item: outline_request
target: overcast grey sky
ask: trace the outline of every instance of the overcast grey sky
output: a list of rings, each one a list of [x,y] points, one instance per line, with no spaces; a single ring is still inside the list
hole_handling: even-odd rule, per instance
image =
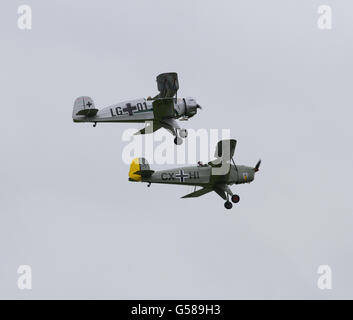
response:
[[[283,0],[201,1],[7,1],[0,3],[1,66],[0,185],[0,298],[223,298],[353,298],[352,184],[353,172],[352,132],[353,6],[350,1]],[[232,136],[237,139],[236,163],[252,165],[261,157],[263,164],[253,183],[232,188],[242,199],[229,213],[216,193],[195,199],[179,199],[191,189],[181,186],[147,185],[127,182],[129,166],[121,160],[123,130],[132,127],[140,129],[140,125],[113,124],[99,125],[94,129],[89,124],[73,124],[71,116],[74,99],[81,95],[90,95],[100,107],[123,100],[156,94],[155,75],[168,71],[179,72],[180,96],[195,96],[204,109],[187,124],[188,128],[230,128]],[[26,3],[33,9],[33,30],[23,32],[17,28],[17,6]],[[17,267],[27,263],[33,268],[33,290],[24,292],[17,288]],[[320,4],[332,5],[333,29],[325,32],[317,28],[317,9]],[[333,273],[333,289],[325,292],[317,288],[317,267],[324,264],[330,265]]]

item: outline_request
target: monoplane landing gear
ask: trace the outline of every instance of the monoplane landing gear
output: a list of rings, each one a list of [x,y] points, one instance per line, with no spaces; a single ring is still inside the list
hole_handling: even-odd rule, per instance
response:
[[[151,185],[151,182],[149,182],[147,186],[148,187],[152,186]]]
[[[94,122],[93,127],[96,127],[97,123],[98,122]]]
[[[174,143],[177,145],[181,145],[183,141],[182,140],[180,137],[176,136],[174,140]]]
[[[231,209],[233,206],[233,204],[229,201],[227,200],[224,205],[226,209]]]
[[[233,194],[235,195],[232,195],[231,199],[233,203],[237,203],[241,200],[240,199],[239,195]]]

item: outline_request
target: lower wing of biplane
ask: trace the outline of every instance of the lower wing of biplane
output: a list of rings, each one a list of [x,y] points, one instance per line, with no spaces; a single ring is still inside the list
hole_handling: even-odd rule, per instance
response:
[[[160,98],[155,100],[154,100],[152,104],[153,108],[153,120],[146,122],[146,127],[140,130],[135,134],[145,134],[152,133],[160,129],[160,128],[164,128],[170,132],[171,134],[175,136],[175,143],[180,145],[183,141],[179,138],[187,138],[187,132],[185,129],[181,129],[175,118],[174,102],[174,98]]]

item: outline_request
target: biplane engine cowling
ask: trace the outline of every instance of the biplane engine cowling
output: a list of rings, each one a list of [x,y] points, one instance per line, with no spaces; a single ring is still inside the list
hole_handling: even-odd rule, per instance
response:
[[[255,169],[251,167],[245,166],[240,166],[237,166],[237,173],[238,175],[237,184],[249,183],[253,181],[255,177]]]
[[[185,115],[190,118],[190,117],[194,116],[197,112],[197,109],[201,108],[200,105],[199,106],[194,98],[186,98],[184,99],[185,109]]]

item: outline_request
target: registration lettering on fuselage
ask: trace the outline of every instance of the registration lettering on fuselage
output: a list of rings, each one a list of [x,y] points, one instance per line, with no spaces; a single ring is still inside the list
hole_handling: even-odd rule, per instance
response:
[[[185,179],[199,179],[199,172],[197,171],[185,172],[185,171],[181,169],[177,172],[163,172],[161,175],[162,180],[165,181],[170,181],[179,180],[180,184],[181,183],[185,182]]]
[[[144,103],[138,103],[135,105],[130,104],[132,103],[126,103],[125,106],[119,106],[110,108],[110,112],[112,117],[120,116],[123,115],[127,115],[131,116],[136,113],[149,110],[146,102],[142,102]]]

